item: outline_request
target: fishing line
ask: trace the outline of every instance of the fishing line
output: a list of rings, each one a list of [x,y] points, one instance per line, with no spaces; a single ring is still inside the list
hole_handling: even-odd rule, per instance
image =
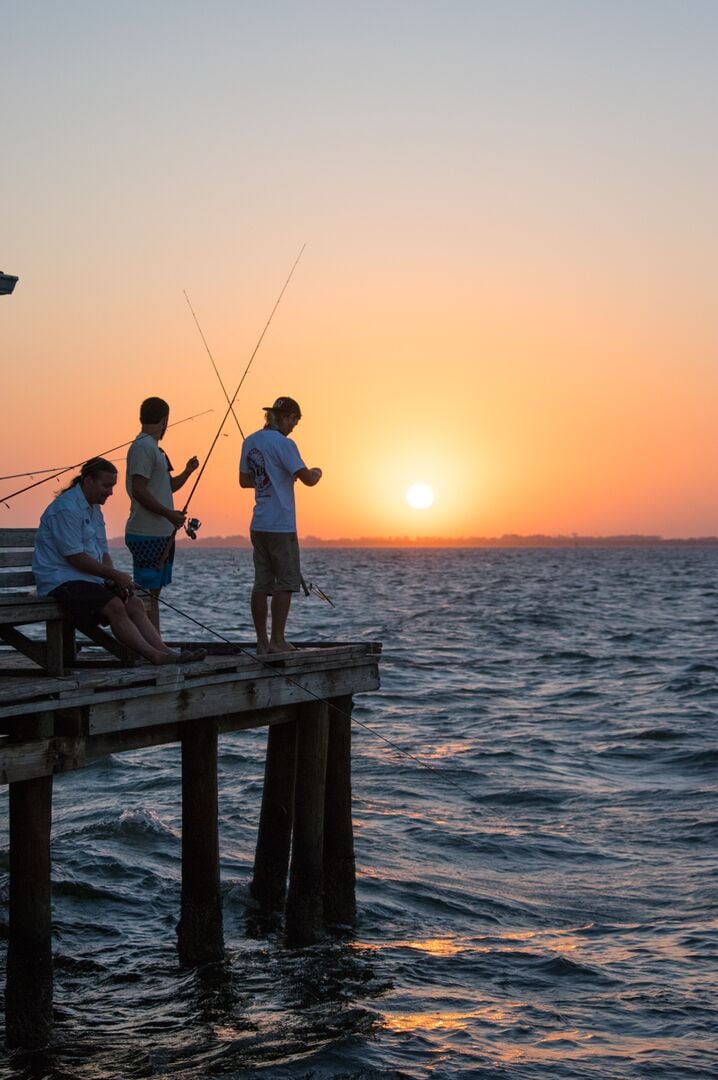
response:
[[[229,395],[213,357],[186,290],[182,290],[203,343],[221,387],[243,441],[245,436],[234,409],[234,399],[230,399]],[[301,586],[306,596],[314,595],[330,604],[332,608],[336,606],[332,599],[317,586],[312,583],[307,584],[304,577],[300,575]]]
[[[233,407],[233,403],[230,399],[223,381],[198,320],[196,314],[185,289],[183,293],[207,353],[219,382],[233,415],[242,439],[246,438]]]
[[[0,496],[0,501],[7,505],[7,501],[50,480],[57,478],[74,469],[80,467],[94,458],[105,457],[111,453],[130,445],[135,439],[108,449],[99,454],[86,458],[77,463],[62,469],[45,478],[5,496]],[[212,408],[173,423],[167,427],[174,427],[214,411]],[[18,474],[19,475],[33,475],[32,473]],[[39,470],[36,472],[43,472],[51,470]]]
[[[306,246],[304,243],[296,259],[282,288],[256,344],[242,376],[210,447],[203,464],[193,485],[183,508],[185,513],[200,481],[216,444],[222,432],[224,426],[236,399],[249,371],[270,324]]]
[[[436,774],[455,788],[460,790],[472,800],[478,802],[477,796],[455,780],[450,780],[444,774],[444,770],[430,764],[405,749],[355,716],[341,709],[330,701],[311,691],[298,680],[249,650],[227,638],[223,635],[167,601],[158,595],[159,602],[181,616],[189,620],[230,646],[237,652],[245,655],[262,667],[267,669],[275,675],[279,675],[318,702],[324,704],[338,715],[355,722],[359,726],[383,741],[393,749],[422,767]],[[150,595],[149,591],[137,586],[138,591],[146,595]]]

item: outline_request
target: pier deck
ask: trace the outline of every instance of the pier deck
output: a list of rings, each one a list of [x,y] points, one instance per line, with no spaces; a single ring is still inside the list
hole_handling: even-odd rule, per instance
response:
[[[58,677],[44,674],[15,652],[0,653],[0,784],[76,769],[103,755],[179,740],[186,721],[215,717],[220,733],[285,722],[293,718],[294,705],[369,691],[378,688],[379,643],[320,644],[307,643],[292,653],[255,658],[250,645],[240,646],[245,652],[231,652],[229,646],[209,644],[205,662],[157,667],[145,664],[125,668],[104,658],[86,659],[68,674]]]
[[[264,786],[251,892],[260,917],[283,918],[288,943],[302,946],[317,940],[327,925],[350,925],[356,913],[351,790],[351,718],[353,695],[379,687],[379,642],[303,644],[294,652],[256,658],[252,646],[206,645],[209,654],[203,662],[155,667],[144,663],[126,667],[89,648],[65,675],[48,674],[17,652],[0,650],[0,783],[9,785],[10,880],[5,1042],[11,1047],[43,1047],[51,1037],[52,1008],[51,831],[53,775],[74,772],[101,756],[178,741],[182,751],[182,882],[177,933],[180,962],[186,966],[212,962],[224,956],[220,881],[217,746],[220,733],[267,726],[268,736]]]

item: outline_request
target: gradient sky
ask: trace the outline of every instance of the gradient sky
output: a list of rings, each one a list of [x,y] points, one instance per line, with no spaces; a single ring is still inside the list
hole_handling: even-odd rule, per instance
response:
[[[169,432],[165,446],[177,468],[194,452],[204,458],[226,406],[182,293],[186,288],[220,371],[233,392],[302,243],[308,245],[236,403],[245,432],[261,426],[261,407],[283,392],[299,399],[305,415],[294,436],[307,463],[326,472],[319,487],[298,491],[300,535],[341,536],[658,533],[667,536],[718,534],[716,401],[718,4],[710,0],[486,0],[311,2],[300,0],[0,1],[2,212],[0,270],[21,275],[14,296],[0,298],[4,415],[0,475],[72,463],[134,437],[140,399],[157,393],[171,401],[173,420],[210,407],[215,413]],[[252,497],[236,485],[240,438],[231,422],[190,505],[208,535],[247,533]],[[0,508],[4,526],[33,525],[57,486],[51,483]],[[416,480],[433,485],[437,501],[425,512],[408,508],[403,493]],[[112,536],[122,533],[128,503],[121,489],[104,508]],[[0,496],[20,485],[4,480]]]

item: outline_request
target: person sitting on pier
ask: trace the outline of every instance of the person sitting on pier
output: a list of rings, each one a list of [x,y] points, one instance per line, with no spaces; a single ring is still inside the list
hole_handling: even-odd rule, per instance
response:
[[[251,611],[256,632],[258,653],[277,653],[295,648],[285,640],[285,632],[292,594],[301,588],[300,558],[296,530],[294,483],[298,479],[307,486],[315,486],[323,476],[320,468],[306,468],[294,441],[288,437],[301,418],[301,410],[296,401],[289,397],[279,397],[271,407],[265,407],[266,427],[247,437],[243,444],[240,462],[239,482],[242,488],[254,488],[255,502],[250,531],[253,550],[255,577],[251,598]],[[271,635],[268,635],[268,599],[271,594]]]
[[[206,654],[204,650],[176,652],[166,645],[146,614],[142,601],[136,596],[133,578],[114,567],[108,551],[104,518],[101,507],[112,494],[117,480],[117,469],[105,458],[94,458],[83,465],[81,471],[44,511],[36,536],[33,563],[38,595],[54,597],[79,628],[108,624],[119,641],[155,665],[201,660]]]

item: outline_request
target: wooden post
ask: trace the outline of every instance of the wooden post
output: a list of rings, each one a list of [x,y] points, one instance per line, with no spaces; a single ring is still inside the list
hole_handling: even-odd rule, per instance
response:
[[[253,875],[250,891],[258,906],[261,916],[268,917],[284,911],[293,817],[294,785],[297,727],[296,721],[269,726],[262,801]]]
[[[328,729],[328,709],[326,703],[312,701],[301,706],[297,729],[297,750],[293,839],[285,923],[287,943],[291,945],[310,945],[321,936],[323,925],[323,847],[325,787]]]
[[[9,897],[9,931],[6,990],[6,1040],[8,1048],[38,1049],[48,1044],[52,1022],[52,993],[53,989],[51,923],[51,866],[50,845],[53,777],[48,776],[11,783],[9,789],[10,880]]]
[[[184,966],[194,966],[222,959],[224,954],[219,862],[217,767],[217,726],[214,720],[187,722],[182,735],[182,878],[181,915],[177,930],[180,961]]]
[[[351,796],[351,716],[353,701],[351,694],[332,699],[329,714],[329,728],[324,827],[324,920],[327,925],[352,926],[356,919],[355,864]]]

